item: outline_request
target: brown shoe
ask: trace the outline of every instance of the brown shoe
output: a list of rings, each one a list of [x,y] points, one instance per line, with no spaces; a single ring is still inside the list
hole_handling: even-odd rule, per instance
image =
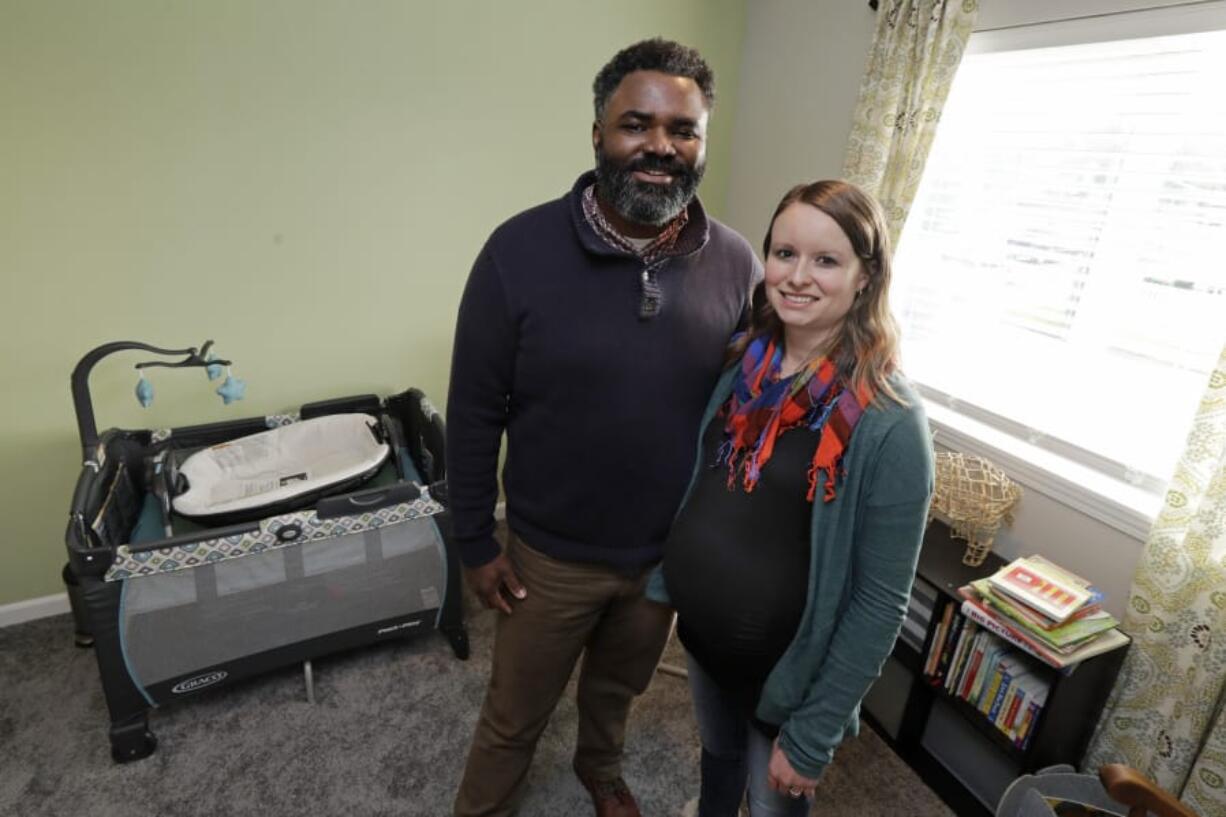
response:
[[[584,774],[576,767],[574,770],[581,783],[591,796],[594,804],[596,817],[641,817],[641,813],[634,798],[624,780],[620,776],[611,780],[596,780]]]

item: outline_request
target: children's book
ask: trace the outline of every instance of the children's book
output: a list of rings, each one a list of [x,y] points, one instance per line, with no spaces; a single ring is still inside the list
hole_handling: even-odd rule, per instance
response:
[[[957,696],[964,700],[968,700],[982,662],[985,647],[990,637],[986,631],[980,629],[976,636],[969,650],[966,669],[956,691]]]
[[[934,675],[943,684],[946,677],[950,670],[954,651],[967,619],[955,611],[951,621]]]
[[[972,588],[989,607],[1011,619],[1042,642],[1059,651],[1073,646],[1117,625],[1118,621],[1103,610],[1088,616],[1072,617],[1063,624],[1050,629],[1037,626],[1022,610],[1023,606],[995,592],[988,580],[979,580],[971,583]]]
[[[1013,561],[987,579],[993,589],[1023,603],[1047,616],[1056,622],[1063,622],[1091,598],[1086,587],[1078,584],[1065,573],[1051,569],[1048,563],[1028,558],[1021,558]]]
[[[923,670],[925,675],[931,677],[935,675],[936,670],[947,634],[951,625],[955,604],[947,603],[944,608],[941,619],[931,641]]]
[[[945,689],[952,694],[956,694],[956,690],[960,684],[967,666],[967,659],[979,627],[972,621],[960,616],[964,623],[951,663],[950,669],[945,678]]]

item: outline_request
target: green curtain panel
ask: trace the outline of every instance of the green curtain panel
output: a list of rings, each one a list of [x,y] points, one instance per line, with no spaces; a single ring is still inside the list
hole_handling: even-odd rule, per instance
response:
[[[1226,815],[1226,719],[1223,715],[1223,698],[1226,691],[1226,348],[1214,369],[1162,508],[1147,539],[1133,582],[1123,628],[1134,640],[1083,763],[1083,769],[1094,770],[1106,763],[1121,762],[1134,766],[1203,815]]]
[[[894,247],[918,186],[948,92],[969,38],[978,9],[977,0],[881,0],[875,36],[859,95],[843,169],[844,177],[876,195],[886,211]]]

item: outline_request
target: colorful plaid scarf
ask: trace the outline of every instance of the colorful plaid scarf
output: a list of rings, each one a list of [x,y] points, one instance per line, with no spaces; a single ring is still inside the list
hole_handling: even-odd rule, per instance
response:
[[[731,395],[720,414],[725,420],[725,440],[719,451],[716,464],[729,466],[728,487],[734,489],[737,473],[741,471],[744,491],[752,491],[766,462],[770,459],[778,436],[789,429],[802,427],[821,432],[808,473],[807,501],[814,501],[818,473],[825,473],[824,502],[835,499],[835,481],[841,459],[855,426],[872,398],[871,393],[854,394],[837,375],[837,368],[826,356],[814,360],[790,377],[779,379],[784,350],[773,338],[757,337],[747,346]]]

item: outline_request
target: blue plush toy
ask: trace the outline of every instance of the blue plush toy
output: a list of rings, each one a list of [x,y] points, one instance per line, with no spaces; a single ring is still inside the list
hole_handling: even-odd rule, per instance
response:
[[[206,367],[206,372],[209,380],[212,381],[221,377],[223,373],[223,366],[218,363],[212,363],[211,361],[217,360],[216,355],[211,352],[208,355],[207,360],[211,362]]]
[[[216,389],[216,393],[221,396],[225,405],[228,405],[235,401],[243,399],[245,395],[246,385],[244,380],[234,377],[227,367],[227,375],[222,385]]]
[[[135,394],[142,407],[148,408],[153,403],[153,389],[152,385],[145,377],[142,370],[135,388]]]

